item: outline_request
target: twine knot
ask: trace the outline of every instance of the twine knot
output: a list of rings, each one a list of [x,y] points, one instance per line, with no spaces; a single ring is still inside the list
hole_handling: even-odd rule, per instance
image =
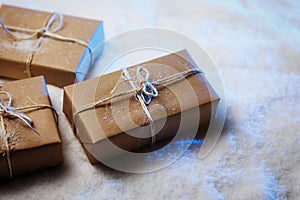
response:
[[[18,111],[11,105],[12,103],[12,98],[11,94],[5,91],[1,91],[0,94],[0,116],[10,118],[18,118],[29,127],[33,130],[35,130],[33,127],[33,120],[23,113]],[[36,130],[35,132],[38,134],[39,134]],[[3,97],[4,95],[4,99]]]
[[[45,28],[41,28],[37,33],[37,38],[41,37],[42,36],[46,33],[46,29]]]
[[[150,74],[148,70],[142,66],[138,66],[136,75],[139,82],[139,88],[136,89],[136,95],[140,95],[142,97],[143,101],[146,105],[149,105],[151,102],[153,98],[158,96],[158,91],[151,81],[149,80]],[[126,80],[125,78],[124,80]]]

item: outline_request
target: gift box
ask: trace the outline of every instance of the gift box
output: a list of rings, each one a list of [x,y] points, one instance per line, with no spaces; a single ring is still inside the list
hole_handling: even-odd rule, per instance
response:
[[[35,171],[50,167],[58,166],[62,161],[62,148],[60,135],[57,126],[56,115],[51,105],[44,78],[41,76],[26,79],[3,83],[0,88],[0,155],[0,179]]]
[[[0,76],[15,79],[21,79],[35,76],[44,75],[47,83],[62,87],[73,83],[83,81],[94,60],[101,54],[101,47],[94,51],[93,50],[98,44],[103,42],[104,38],[103,27],[103,22],[101,21],[86,19],[64,15],[57,13],[51,13],[10,6],[2,5],[0,9],[0,16],[1,20],[0,29]]]
[[[137,152],[144,148],[153,147],[159,148],[158,143],[171,139],[180,135],[183,137],[203,138],[205,134],[200,134],[200,129],[208,125],[215,112],[219,100],[218,96],[206,79],[203,72],[197,68],[189,54],[186,50],[152,60],[121,70],[66,87],[64,89],[64,97],[63,110],[70,122],[76,126],[76,133],[86,152],[91,163],[94,164],[100,161],[112,158],[119,155],[119,148],[126,151]],[[190,132],[194,134],[189,135]]]

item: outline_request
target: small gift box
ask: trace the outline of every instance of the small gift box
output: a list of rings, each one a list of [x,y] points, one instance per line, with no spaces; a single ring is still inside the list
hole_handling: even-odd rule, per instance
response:
[[[77,135],[83,145],[91,163],[94,164],[103,159],[110,159],[118,154],[118,149],[113,148],[115,146],[126,151],[135,152],[144,147],[156,146],[160,142],[169,138],[173,138],[180,133],[184,137],[204,137],[204,135],[197,135],[202,127],[210,123],[211,118],[214,114],[219,100],[218,96],[207,81],[203,73],[196,66],[186,50],[162,57],[105,75],[79,83],[64,87],[64,99],[63,110],[70,122],[76,126]],[[190,135],[186,133],[195,133]]]
[[[48,84],[53,84],[61,87],[78,82],[83,81],[94,60],[100,55],[102,49],[98,48],[95,52],[93,48],[104,40],[103,26],[103,22],[101,21],[68,16],[57,13],[53,13],[43,12],[21,8],[6,5],[2,5],[0,9],[0,76],[6,77],[14,79],[19,79],[42,75],[44,76]]]
[[[25,173],[39,170],[45,168],[58,166],[62,161],[62,151],[60,134],[59,134],[57,126],[57,120],[55,111],[51,105],[44,78],[41,76],[32,78],[9,82],[3,83],[0,88],[0,159],[0,179],[6,178]]]

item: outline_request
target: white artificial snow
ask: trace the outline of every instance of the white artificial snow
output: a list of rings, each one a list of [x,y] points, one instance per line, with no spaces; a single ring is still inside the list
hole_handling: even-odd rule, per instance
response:
[[[49,85],[50,96],[55,107],[59,112],[59,126],[63,141],[64,162],[61,167],[16,178],[0,185],[0,199],[197,199],[299,199],[300,195],[300,35],[300,4],[296,1],[193,1],[122,1],[118,2],[106,1],[62,1],[16,1],[0,0],[0,2],[18,4],[43,10],[57,10],[65,13],[101,19],[105,20],[105,30],[107,38],[135,28],[154,27],[168,28],[183,33],[205,47],[217,66],[223,80],[226,93],[227,113],[225,126],[221,137],[211,154],[202,160],[198,158],[196,145],[185,153],[179,160],[166,168],[155,172],[142,174],[130,174],[113,171],[102,166],[91,166],[61,110],[62,104],[62,90]],[[173,155],[154,155],[164,160]],[[185,140],[174,144],[176,148],[181,148]]]

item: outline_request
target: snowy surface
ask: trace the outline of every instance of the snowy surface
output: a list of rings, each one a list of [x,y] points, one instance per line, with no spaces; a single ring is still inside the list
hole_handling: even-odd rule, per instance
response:
[[[186,35],[205,47],[214,60],[223,79],[227,97],[227,112],[226,123],[221,138],[211,154],[202,160],[197,157],[197,152],[193,148],[176,162],[168,167],[155,172],[143,174],[129,174],[113,171],[101,166],[91,166],[78,142],[74,137],[71,128],[60,110],[60,129],[63,140],[65,162],[59,168],[16,178],[0,185],[0,199],[296,199],[300,198],[300,28],[300,3],[296,1],[190,1],[106,1],[86,0],[44,1],[0,0],[0,3],[7,3],[51,11],[55,10],[68,14],[105,20],[106,37],[109,38],[122,32],[145,27],[158,27],[171,29]],[[62,105],[62,90],[49,85],[52,102],[59,111]]]

